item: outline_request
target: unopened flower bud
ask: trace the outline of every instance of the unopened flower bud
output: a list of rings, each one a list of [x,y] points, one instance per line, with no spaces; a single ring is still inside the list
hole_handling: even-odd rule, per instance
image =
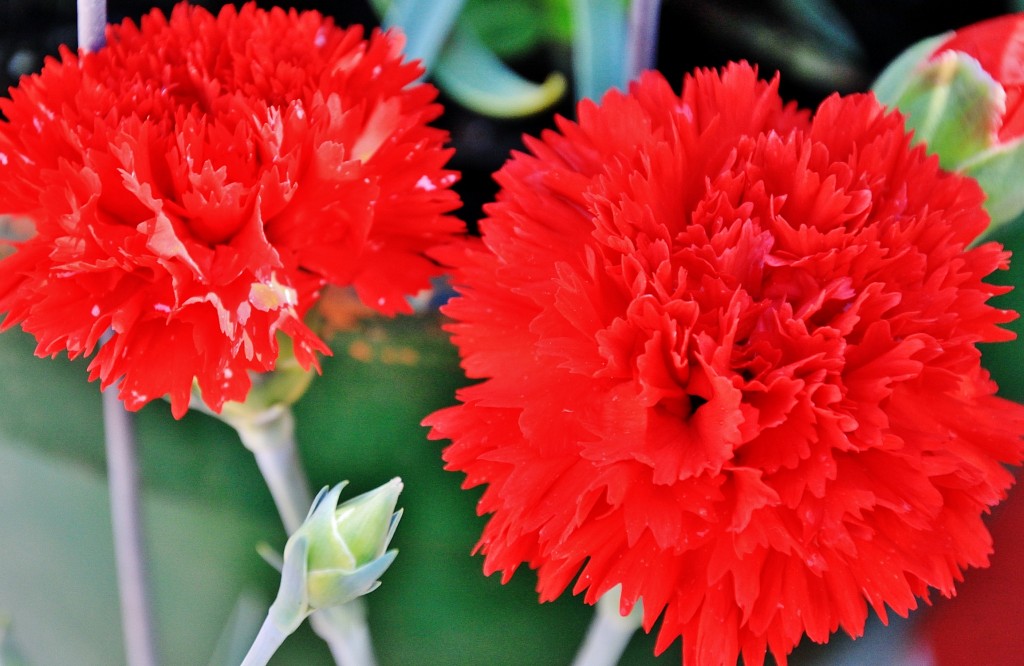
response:
[[[914,140],[926,143],[929,152],[937,155],[943,169],[962,173],[977,180],[986,194],[985,207],[991,218],[991,229],[1016,219],[1024,212],[1024,119],[1021,102],[1024,97],[1024,79],[1020,75],[1019,53],[1024,46],[1024,13],[994,19],[925,40],[911,47],[887,68],[873,86],[876,96],[887,105],[897,107],[906,118],[908,129],[914,129]]]
[[[386,550],[393,536],[402,512],[394,509],[403,486],[400,479],[396,478],[377,488],[338,505],[338,500],[345,483],[321,490],[302,525],[293,533],[285,546],[281,585],[277,598],[270,610],[270,617],[286,635],[295,630],[305,617],[317,610],[344,604],[379,587],[379,579],[398,553]]]

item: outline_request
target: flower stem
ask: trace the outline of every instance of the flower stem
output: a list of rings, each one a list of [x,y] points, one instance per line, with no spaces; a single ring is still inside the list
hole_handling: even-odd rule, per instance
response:
[[[81,50],[87,52],[94,52],[105,44],[106,0],[77,0],[77,29],[78,45]]]
[[[634,80],[642,71],[654,68],[656,61],[656,52],[661,0],[632,0],[631,4],[627,30],[626,63],[626,80]]]
[[[116,566],[120,596],[121,612],[127,662],[130,666],[151,666],[156,664],[154,635],[149,602],[142,529],[136,447],[131,416],[126,410],[118,397],[116,387],[111,386],[103,392],[103,405],[107,462]]]
[[[281,645],[287,636],[278,627],[269,615],[264,621],[251,647],[242,662],[240,666],[265,666],[273,655]]]
[[[232,421],[243,443],[254,455],[258,466],[271,493],[287,533],[291,534],[303,523],[312,502],[312,497],[307,480],[300,463],[294,433],[294,418],[290,409],[284,406],[275,406],[246,421]]]
[[[642,606],[639,601],[627,616],[622,616],[619,611],[620,595],[620,587],[615,587],[603,596],[597,603],[594,617],[583,642],[573,662],[573,666],[613,666],[617,664],[636,629],[640,627],[642,619]]]
[[[315,632],[327,642],[335,662],[340,666],[373,666],[375,662],[370,632],[366,617],[365,603],[359,598],[340,606],[334,606],[317,611],[310,616],[310,622]]]
[[[302,524],[312,503],[308,482],[299,460],[294,432],[294,418],[289,406],[275,405],[254,417],[243,419],[234,418],[229,421],[236,429],[244,445],[254,453],[258,466],[273,497],[287,532],[291,534]],[[309,618],[313,629],[328,645],[336,663],[342,666],[374,666],[375,660],[363,600],[357,599],[343,606],[328,608],[316,612]]]

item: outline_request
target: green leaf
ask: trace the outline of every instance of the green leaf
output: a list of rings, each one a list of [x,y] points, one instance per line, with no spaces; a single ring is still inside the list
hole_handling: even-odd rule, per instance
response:
[[[435,64],[439,53],[453,28],[466,0],[394,0],[389,3],[383,3],[378,0],[374,4],[378,11],[388,4],[381,24],[386,28],[397,27],[406,35],[405,52],[409,58],[421,60],[426,72],[430,73]]]
[[[559,100],[567,89],[564,76],[557,72],[551,73],[543,83],[537,84],[524,79],[510,69],[489,50],[469,31],[459,26],[442,53],[435,72],[436,81],[451,97],[468,108],[482,114],[500,118],[511,118],[529,115],[546,109]]]
[[[572,0],[574,31],[572,50],[576,99],[599,100],[609,88],[618,87],[624,89],[627,82],[625,69],[626,55],[626,36],[627,18],[625,9],[619,0]]]
[[[544,7],[542,20],[548,39],[559,44],[570,44],[573,36],[573,27],[572,10],[570,3],[574,0],[541,0]]]
[[[497,2],[490,0],[469,0],[464,8],[461,20],[466,27],[472,30],[486,47],[501,58],[506,59],[524,56],[539,45],[547,37],[543,9],[533,0],[504,0]]]
[[[862,49],[853,29],[832,1],[826,0],[775,0],[789,19],[803,30],[811,32],[833,52],[838,52],[851,56],[861,55]]]

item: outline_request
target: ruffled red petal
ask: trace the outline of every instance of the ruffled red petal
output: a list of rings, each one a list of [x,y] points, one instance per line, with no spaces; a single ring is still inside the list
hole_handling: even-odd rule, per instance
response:
[[[676,96],[658,74],[646,74],[625,94],[610,92],[599,106],[583,102],[577,124],[563,119],[496,175],[502,189],[482,225],[482,242],[449,254],[459,295],[445,309],[468,376],[484,380],[459,392],[460,404],[426,418],[433,438],[453,440],[444,453],[448,469],[465,472],[467,486],[485,485],[478,510],[490,515],[477,549],[485,555],[484,570],[510,576],[522,563],[536,569],[541,600],[554,599],[570,586],[590,604],[619,584],[626,609],[642,598],[646,630],[661,618],[658,651],[682,635],[685,664],[762,664],[768,651],[781,663],[803,635],[822,643],[839,628],[859,636],[870,608],[884,619],[889,609],[903,616],[933,589],[950,596],[965,567],[986,565],[991,543],[980,517],[1013,483],[1004,463],[1021,463],[1024,407],[994,397],[995,387],[980,366],[977,344],[1011,338],[1002,325],[1016,316],[986,304],[1000,289],[982,281],[1009,259],[996,244],[969,245],[988,224],[975,182],[939,171],[937,162],[911,146],[901,118],[866,95],[829,98],[811,116],[780,101],[776,81],[760,81],[752,67],[736,63],[721,71],[697,71]]]
[[[402,37],[378,32],[364,40],[361,27],[340,29],[318,13],[225,7],[216,15],[182,3],[167,18],[158,11],[108,28],[106,48],[80,56],[65,49],[38,74],[24,79],[0,105],[8,121],[0,124],[0,209],[33,217],[37,233],[0,264],[0,312],[7,312],[3,328],[18,324],[38,338],[38,354],[91,355],[105,330],[113,333],[89,367],[104,388],[122,378],[121,397],[131,409],[168,394],[177,417],[185,412],[194,378],[212,409],[247,395],[250,372],[274,369],[279,331],[292,338],[298,359],[307,368],[329,349],[301,320],[327,284],[352,285],[368,305],[385,314],[411,311],[406,297],[428,287],[441,268],[427,254],[462,230],[461,222],[447,214],[459,204],[451,186],[458,174],[443,168],[450,156],[444,132],[426,124],[440,114],[433,87],[415,83],[420,66],[401,60]]]

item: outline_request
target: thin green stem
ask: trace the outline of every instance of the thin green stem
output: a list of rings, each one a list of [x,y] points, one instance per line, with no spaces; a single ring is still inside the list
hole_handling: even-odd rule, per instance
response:
[[[106,0],[77,0],[77,27],[78,45],[80,49],[86,52],[94,52],[103,46],[105,42],[106,10]]]
[[[358,598],[344,605],[327,608],[317,611],[310,616],[310,622],[315,632],[327,642],[336,664],[343,666],[374,666],[375,660],[369,628],[366,618],[366,607],[362,599]]]
[[[150,608],[139,494],[138,469],[133,421],[118,397],[116,386],[110,386],[103,393],[103,407],[112,527],[126,657],[129,666],[153,666],[157,663],[152,616]],[[95,51],[105,44],[106,0],[77,0],[77,22],[79,47],[85,51]]]
[[[287,533],[292,534],[304,521],[313,499],[306,476],[301,466],[294,434],[294,418],[290,409],[285,406],[274,406],[252,418],[237,422],[232,421],[243,443],[254,455],[258,466],[271,493]]]
[[[573,38],[571,43],[576,99],[600,100],[607,90],[613,87],[624,88],[626,81],[624,63],[626,32],[625,10],[619,0],[572,0],[570,4],[573,23]]]
[[[283,642],[287,636],[268,615],[264,621],[251,647],[242,662],[241,666],[265,666]]]
[[[643,71],[654,68],[656,63],[656,54],[661,0],[632,0],[630,10],[627,32],[626,59],[626,80],[633,80]]]
[[[108,476],[115,555],[127,663],[131,666],[153,666],[157,664],[153,626],[150,608],[142,529],[137,458],[132,418],[118,397],[116,387],[112,386],[103,392],[103,405]]]
[[[272,495],[288,534],[292,534],[304,521],[313,500],[306,476],[299,459],[294,432],[294,418],[288,406],[276,405],[254,417],[245,419],[233,418],[230,422],[236,429],[246,447],[252,451]],[[375,660],[363,600],[357,599],[343,606],[323,609],[310,616],[310,623],[315,632],[327,643],[338,666],[374,666]]]
[[[632,636],[641,625],[642,609],[639,601],[628,615],[623,617],[619,612],[620,588],[616,587],[604,595],[597,603],[594,617],[582,644],[573,662],[573,666],[615,666],[619,661]]]

